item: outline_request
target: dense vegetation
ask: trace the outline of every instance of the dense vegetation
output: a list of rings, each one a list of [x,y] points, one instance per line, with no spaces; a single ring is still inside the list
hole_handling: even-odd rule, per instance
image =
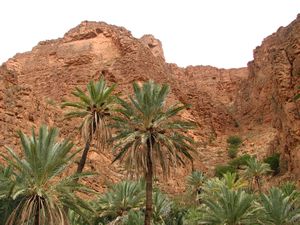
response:
[[[227,225],[252,225],[259,224],[282,225],[293,225],[300,224],[300,193],[293,182],[287,182],[278,187],[273,187],[266,191],[263,188],[264,177],[278,167],[278,157],[274,155],[262,162],[249,155],[243,155],[233,159],[226,165],[216,166],[216,177],[208,177],[200,171],[194,171],[186,179],[186,192],[179,196],[169,196],[161,191],[153,182],[153,171],[160,166],[166,178],[174,166],[193,162],[194,142],[187,132],[194,127],[193,123],[179,119],[178,113],[185,109],[185,105],[177,104],[169,106],[165,105],[169,89],[169,85],[158,85],[152,81],[146,82],[141,86],[135,83],[133,87],[133,95],[125,99],[121,99],[113,94],[115,84],[109,87],[104,79],[100,78],[96,83],[92,81],[88,84],[86,93],[78,88],[72,94],[79,100],[75,102],[64,102],[62,107],[70,107],[75,110],[66,113],[65,118],[82,117],[81,134],[85,144],[76,172],[69,176],[71,166],[75,164],[74,159],[81,150],[74,151],[72,141],[58,139],[58,129],[41,126],[38,132],[33,131],[30,137],[18,131],[22,153],[18,154],[7,146],[7,152],[0,154],[7,164],[0,166],[0,224],[17,225],[21,224],[34,225],[58,225],[62,224],[77,225],[100,225],[104,224],[127,225],[151,224],[156,225],[192,225],[204,224]],[[92,140],[96,140],[96,146],[102,151],[112,149],[115,156],[114,162],[119,160],[127,171],[136,175],[137,180],[126,180],[109,186],[105,193],[100,194],[82,184],[81,178],[95,175],[83,171]],[[237,149],[241,143],[241,138],[232,135],[228,140],[229,148]]]

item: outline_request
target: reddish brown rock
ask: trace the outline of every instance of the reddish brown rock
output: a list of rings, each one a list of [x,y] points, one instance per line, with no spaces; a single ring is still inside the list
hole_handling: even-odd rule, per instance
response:
[[[248,63],[248,67],[250,72],[248,79],[243,82],[235,103],[240,119],[244,126],[254,127],[263,124],[276,130],[277,135],[274,137],[273,144],[269,146],[269,152],[279,152],[281,155],[281,165],[282,173],[289,171],[295,178],[300,179],[300,120],[299,101],[293,100],[297,92],[297,87],[300,86],[300,28],[300,14],[297,19],[288,26],[279,28],[277,32],[264,39],[261,46],[257,47],[254,51],[254,60]]]
[[[131,93],[131,85],[133,81],[144,81],[151,79],[161,83],[169,83],[172,90],[168,104],[178,101],[192,106],[180,116],[197,123],[200,127],[191,133],[198,142],[194,168],[206,171],[211,175],[216,164],[225,162],[229,159],[226,152],[226,138],[231,134],[239,134],[245,139],[240,153],[250,153],[261,158],[270,152],[277,151],[282,153],[282,167],[296,176],[300,174],[299,163],[300,159],[299,148],[299,102],[294,102],[293,97],[297,91],[295,87],[299,86],[300,69],[299,18],[286,28],[281,28],[275,33],[264,40],[263,44],[254,51],[254,61],[249,63],[248,68],[230,69],[220,69],[209,66],[192,66],[181,68],[174,64],[165,64],[161,42],[149,34],[137,40],[124,28],[96,22],[83,22],[65,34],[63,38],[41,42],[29,52],[18,54],[9,60],[0,67],[0,151],[4,151],[4,144],[18,149],[18,141],[15,134],[18,128],[28,133],[32,127],[37,127],[43,123],[59,127],[63,136],[71,138],[79,146],[83,145],[78,133],[79,121],[63,120],[63,112],[60,107],[62,100],[71,98],[70,92],[77,86],[83,88],[92,79],[97,79],[102,72],[108,81],[118,83],[117,92],[126,94]],[[106,183],[115,182],[124,178],[125,174],[120,164],[110,165],[113,156],[110,151],[99,152],[93,146],[85,169],[100,172],[100,176],[87,182],[98,190],[104,190]],[[184,191],[185,176],[191,172],[191,165],[183,167],[176,169],[168,181],[163,181],[158,174],[158,179],[164,189],[173,194]]]

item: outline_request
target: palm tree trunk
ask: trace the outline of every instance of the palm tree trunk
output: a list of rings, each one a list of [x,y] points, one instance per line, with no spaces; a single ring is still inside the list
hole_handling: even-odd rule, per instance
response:
[[[255,178],[259,192],[261,192],[261,187],[260,178],[259,177],[255,177]]]
[[[91,139],[89,138],[86,142],[85,147],[83,152],[79,163],[77,169],[77,173],[81,173],[82,172],[86,162],[88,152],[90,148]]]
[[[144,225],[151,225],[152,211],[152,199],[153,181],[153,166],[151,154],[152,146],[152,144],[148,143],[147,144],[147,162],[146,181],[146,207],[145,216]]]
[[[34,225],[40,225],[40,201],[39,197],[37,197],[38,201],[37,202],[37,206],[36,211],[35,218],[34,221],[35,219]]]

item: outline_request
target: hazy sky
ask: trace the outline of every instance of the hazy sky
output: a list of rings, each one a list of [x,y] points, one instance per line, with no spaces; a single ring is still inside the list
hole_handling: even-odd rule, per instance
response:
[[[31,50],[39,41],[61,37],[70,29],[74,27],[84,20],[101,21],[124,27],[131,31],[134,36],[138,38],[145,34],[152,34],[157,38],[161,40],[163,45],[166,61],[176,63],[181,66],[194,65],[211,65],[226,68],[246,66],[247,62],[251,60],[253,49],[260,44],[263,39],[274,32],[281,26],[287,26],[300,12],[300,0],[148,0],[83,0],[0,0],[0,64],[17,53]]]

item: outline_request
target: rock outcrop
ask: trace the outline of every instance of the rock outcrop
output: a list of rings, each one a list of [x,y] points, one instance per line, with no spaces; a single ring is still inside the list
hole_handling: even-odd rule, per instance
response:
[[[71,98],[71,93],[76,86],[83,88],[92,79],[97,79],[102,73],[107,80],[118,84],[117,93],[130,94],[132,81],[144,81],[151,79],[161,83],[171,84],[170,104],[178,101],[192,105],[180,116],[196,122],[199,126],[192,134],[198,142],[197,153],[195,160],[195,168],[212,173],[214,165],[228,159],[226,151],[226,137],[233,133],[240,133],[245,139],[243,152],[250,152],[254,154],[266,154],[276,151],[281,153],[282,167],[295,176],[300,174],[299,127],[299,102],[292,100],[299,86],[300,68],[300,17],[286,28],[281,28],[275,33],[264,40],[263,44],[254,51],[254,59],[247,68],[233,69],[220,69],[209,66],[192,66],[181,68],[174,64],[165,63],[161,42],[150,35],[146,35],[139,39],[135,38],[124,28],[97,22],[83,22],[65,34],[63,38],[41,42],[29,52],[15,55],[0,67],[0,151],[4,151],[5,145],[15,148],[19,145],[15,132],[20,129],[28,133],[32,127],[36,128],[43,123],[60,128],[63,136],[71,138],[79,146],[83,145],[78,130],[79,121],[63,120],[63,112],[60,105],[63,100]],[[89,155],[86,169],[99,172],[101,176],[87,181],[96,189],[103,190],[107,183],[114,182],[124,178],[125,174],[121,165],[111,163],[113,156],[110,151],[98,152],[93,146]],[[173,170],[176,171],[168,181],[163,181],[158,174],[158,179],[164,189],[172,194],[184,191],[185,176],[191,172],[191,166],[187,166]],[[254,150],[256,144],[263,147],[261,151]],[[261,132],[261,135],[249,135],[250,131],[256,133]],[[183,179],[175,179],[174,175]]]
[[[278,151],[281,155],[281,168],[283,173],[287,171],[298,179],[300,178],[300,113],[299,109],[300,101],[295,101],[294,96],[299,92],[300,80],[300,14],[297,19],[288,26],[279,28],[276,33],[264,39],[261,46],[257,47],[254,51],[254,60],[248,63],[249,73],[249,77],[243,82],[239,91],[235,105],[240,118],[244,126],[254,127],[263,124],[266,126],[272,127],[276,130],[276,134],[268,150],[269,154]]]

